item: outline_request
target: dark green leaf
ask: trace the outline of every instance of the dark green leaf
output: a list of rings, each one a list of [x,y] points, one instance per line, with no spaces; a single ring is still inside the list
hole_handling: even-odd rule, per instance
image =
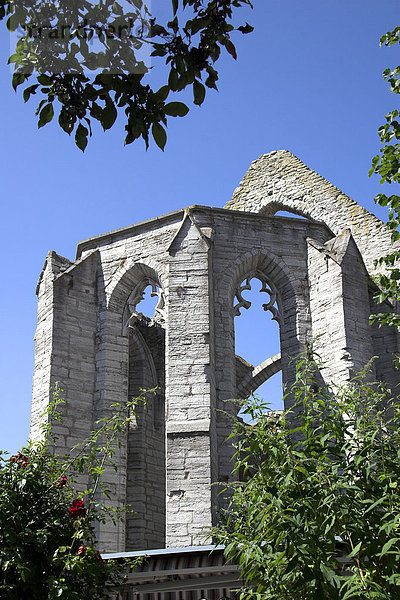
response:
[[[205,98],[205,88],[203,84],[197,80],[195,80],[193,84],[194,103],[199,106],[202,104]]]
[[[382,556],[389,552],[389,551],[392,547],[392,546],[400,541],[400,538],[393,538],[389,540],[384,544],[384,545],[381,552],[377,555],[380,556]]]
[[[225,46],[229,54],[236,60],[237,58],[237,54],[236,49],[233,43],[229,39],[225,41]]]
[[[321,563],[320,567],[321,571],[324,576],[325,579],[331,584],[338,588],[339,588],[340,584],[340,579],[333,569],[330,568],[322,563]]]
[[[247,25],[238,27],[238,30],[242,32],[243,34],[247,34],[252,32],[253,30],[254,32],[254,27],[253,27],[246,22],[246,24]]]
[[[25,74],[21,73],[14,73],[12,79],[12,85],[14,89],[15,91],[17,87],[27,79],[27,77]]]
[[[163,151],[167,140],[167,135],[163,127],[158,123],[154,123],[152,127],[152,134],[155,141],[158,146],[159,146]]]
[[[164,102],[168,96],[170,91],[168,86],[166,85],[164,86],[163,86],[154,94],[154,98],[155,102]]]
[[[36,89],[40,86],[38,84],[34,84],[34,85],[24,89],[23,94],[23,98],[26,103],[28,99],[29,99],[31,95],[36,93]]]
[[[42,74],[37,77],[37,80],[40,84],[48,86],[52,84],[53,82],[53,78],[45,74]]]
[[[73,129],[75,121],[76,121],[76,117],[67,112],[63,107],[60,112],[59,118],[58,120],[59,124],[64,131],[70,135]]]
[[[50,103],[44,106],[40,112],[38,124],[38,128],[40,128],[52,120],[54,113],[53,105]]]
[[[348,557],[351,558],[357,555],[359,552],[361,548],[362,544],[362,542],[359,542],[350,553],[349,555],[348,553]]]
[[[177,91],[179,84],[179,76],[177,71],[173,68],[171,68],[168,81],[169,88],[173,91]]]
[[[114,123],[117,117],[117,111],[114,104],[110,100],[106,105],[101,114],[101,123],[104,130],[110,129]]]
[[[181,117],[185,116],[188,112],[189,110],[187,106],[183,103],[179,102],[171,102],[167,104],[166,104],[164,108],[164,110],[165,114],[173,117],[177,117],[177,116]]]
[[[84,152],[85,149],[87,145],[88,129],[81,124],[79,124],[76,131],[75,138],[76,145]]]

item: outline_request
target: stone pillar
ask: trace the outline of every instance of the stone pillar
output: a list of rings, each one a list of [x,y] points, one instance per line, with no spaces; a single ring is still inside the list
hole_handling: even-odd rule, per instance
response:
[[[63,423],[55,422],[51,429],[57,436],[55,447],[57,454],[68,453],[73,446],[83,441],[91,431],[93,398],[95,382],[95,340],[97,321],[97,288],[96,284],[98,257],[96,252],[90,254],[85,259],[75,264],[51,252],[48,256],[46,266],[39,284],[39,301],[38,308],[39,318],[38,329],[36,333],[35,373],[33,385],[33,404],[31,426],[31,437],[36,440],[39,436],[38,426],[40,419],[40,414],[53,400],[52,389],[57,382],[62,390],[61,396],[64,401],[60,408],[63,416]]]
[[[100,323],[95,364],[97,374],[96,385],[94,396],[95,420],[112,416],[115,411],[112,407],[112,403],[118,403],[124,408],[128,397],[128,338],[122,335],[122,311],[117,311],[111,308],[107,310],[103,309],[100,314]],[[101,478],[101,482],[110,490],[110,497],[107,501],[107,505],[113,508],[123,508],[126,502],[127,433],[119,434],[120,445],[117,449],[113,461],[117,468],[116,471],[112,466],[108,466]],[[106,523],[98,523],[96,533],[100,543],[100,551],[115,552],[121,552],[125,550],[125,521],[118,520],[115,525],[107,519]],[[104,501],[99,491],[98,500]]]
[[[321,359],[323,367],[321,374],[326,383],[344,384],[364,368],[373,355],[371,332],[369,321],[368,276],[360,255],[348,229],[323,245],[308,237],[308,261],[310,288],[310,304],[314,350]]]
[[[43,414],[48,407],[52,399],[51,389],[52,383],[52,353],[48,350],[54,346],[53,338],[54,316],[53,306],[55,305],[54,292],[54,280],[64,270],[68,269],[72,264],[69,260],[58,255],[53,251],[49,251],[40,276],[36,291],[38,298],[37,326],[34,338],[35,342],[35,353],[31,418],[30,427],[30,438],[35,441],[41,438],[41,425],[49,421]],[[68,367],[64,366],[64,371],[59,369],[60,382],[68,378]]]
[[[215,430],[214,417],[215,390],[210,373],[212,334],[210,330],[209,251],[209,242],[189,215],[185,217],[178,232],[170,245],[169,284],[167,303],[168,310],[166,344],[167,458],[167,495],[166,518],[167,548],[201,544],[205,542],[207,533],[212,524],[212,499],[211,482],[213,478],[213,448],[215,444]]]
[[[75,446],[80,445],[90,434],[93,424],[93,402],[96,373],[95,359],[96,349],[97,309],[98,296],[97,292],[98,252],[92,252],[82,260],[74,264],[52,252],[48,255],[38,288],[38,328],[36,334],[35,372],[33,384],[33,396],[31,426],[31,440],[40,439],[40,423],[49,420],[46,416],[40,416],[53,400],[53,391],[55,384],[59,383],[60,397],[64,402],[57,408],[62,415],[62,421],[51,422],[51,430],[55,437],[54,450],[58,455],[70,454],[72,458],[80,449],[72,450]],[[75,487],[79,490],[86,490],[89,486],[87,474],[78,474]]]

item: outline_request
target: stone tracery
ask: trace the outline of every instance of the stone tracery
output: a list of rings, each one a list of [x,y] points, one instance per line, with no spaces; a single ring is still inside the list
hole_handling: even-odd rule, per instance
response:
[[[145,291],[150,285],[151,289],[150,296],[158,298],[157,306],[156,304],[154,314],[150,319],[150,323],[156,323],[160,325],[165,324],[166,317],[165,312],[165,296],[163,291],[157,282],[154,279],[148,278],[137,284],[131,293],[126,303],[123,316],[123,329],[124,333],[138,321],[143,320],[144,316],[137,308],[140,303],[144,298]]]
[[[259,291],[269,295],[269,301],[262,304],[264,311],[270,311],[272,314],[272,320],[276,321],[280,324],[282,318],[277,305],[278,297],[276,288],[272,283],[268,281],[264,274],[258,271],[255,271],[247,276],[243,282],[237,286],[235,296],[238,302],[233,306],[234,316],[240,316],[240,309],[242,308],[249,309],[251,305],[251,301],[244,299],[242,293],[246,290],[251,290],[251,279],[258,279],[261,283],[262,287]]]

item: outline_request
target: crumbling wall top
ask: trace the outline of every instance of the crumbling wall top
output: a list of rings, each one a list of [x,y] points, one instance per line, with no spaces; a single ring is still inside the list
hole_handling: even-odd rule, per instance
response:
[[[281,210],[286,210],[327,225],[336,236],[349,227],[368,269],[371,274],[375,271],[374,260],[390,252],[392,245],[390,232],[382,221],[362,207],[323,177],[308,167],[298,158],[287,150],[277,150],[261,156],[252,163],[239,186],[234,192],[233,197],[224,208],[272,215]]]

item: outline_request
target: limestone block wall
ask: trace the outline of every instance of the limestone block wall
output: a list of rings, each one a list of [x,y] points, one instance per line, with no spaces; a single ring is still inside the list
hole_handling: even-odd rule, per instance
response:
[[[238,397],[234,333],[234,306],[238,301],[237,294],[243,281],[252,276],[264,276],[268,283],[277,290],[280,316],[280,330],[283,380],[289,385],[294,379],[294,364],[290,358],[297,356],[311,338],[311,323],[309,309],[306,239],[311,234],[325,242],[329,237],[329,232],[321,225],[301,220],[259,216],[246,213],[196,207],[196,218],[199,224],[204,226],[208,222],[213,231],[213,262],[212,267],[214,295],[214,332],[215,374],[217,385],[217,410],[233,412],[237,409],[235,405],[230,406],[229,399]],[[230,477],[232,466],[232,447],[224,442],[230,430],[230,421],[221,413],[217,421],[217,434],[219,469],[219,478],[223,481]],[[271,319],[272,313],[265,312],[265,321]],[[269,359],[267,342],[265,359]],[[264,325],[260,322],[260,337]],[[217,500],[224,501],[220,495]]]
[[[162,254],[164,244],[157,245],[161,238],[157,233],[153,236],[154,229],[151,225],[148,230],[139,226],[134,230],[133,235],[127,236],[118,232],[110,239],[106,236],[96,239],[93,244],[100,252],[102,268],[99,286],[102,290],[103,302],[99,309],[99,346],[96,361],[97,372],[95,402],[97,418],[111,414],[113,402],[125,403],[128,397],[136,394],[132,388],[135,383],[134,378],[130,380],[130,365],[143,359],[138,350],[133,357],[129,354],[129,331],[126,326],[126,307],[133,291],[137,288],[141,289],[149,279],[157,281],[161,287],[164,270],[158,263],[158,255]],[[137,433],[143,442],[138,446],[138,439],[131,430],[126,439],[121,440],[121,447],[117,459],[120,465],[116,473],[112,468],[106,474],[106,480],[114,491],[112,501],[116,507],[137,503],[139,514],[145,515],[144,506],[151,493],[150,477],[154,477],[149,465],[151,451],[145,439],[147,419],[143,419],[144,432]],[[136,544],[136,536],[132,529],[132,519],[129,515],[126,523],[118,523],[116,528],[110,521],[99,528],[98,535],[105,549],[115,551],[128,549]],[[154,547],[157,537],[163,539],[163,530],[165,523],[159,523],[148,532],[145,546]],[[142,465],[143,470],[137,482],[134,476],[138,463]],[[137,532],[138,539],[144,539],[145,526],[141,526]],[[79,246],[79,252],[84,256],[91,251],[90,247],[84,250]],[[153,381],[144,375],[144,384]]]

